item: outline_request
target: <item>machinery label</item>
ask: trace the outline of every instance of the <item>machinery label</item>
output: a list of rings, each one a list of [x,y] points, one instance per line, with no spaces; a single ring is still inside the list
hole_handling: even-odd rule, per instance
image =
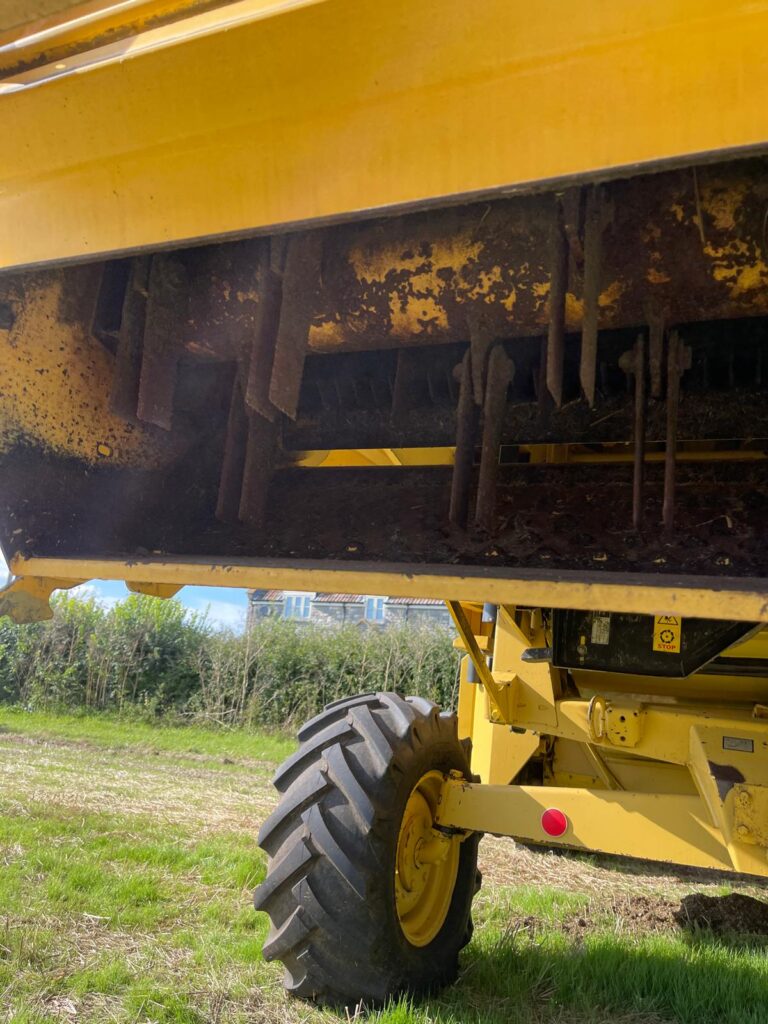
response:
[[[681,649],[681,619],[673,616],[654,616],[653,648],[654,652],[679,653]]]
[[[592,621],[591,641],[593,644],[608,645],[610,640],[610,615],[595,615]]]
[[[724,736],[722,742],[723,750],[731,750],[752,753],[754,752],[754,741],[750,739],[730,736]]]

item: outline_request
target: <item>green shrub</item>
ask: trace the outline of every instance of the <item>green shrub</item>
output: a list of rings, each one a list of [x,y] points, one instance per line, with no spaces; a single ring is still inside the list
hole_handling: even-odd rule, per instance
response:
[[[108,710],[148,717],[166,716],[227,725],[291,727],[317,713],[328,702],[360,692],[382,689],[425,696],[444,706],[454,705],[458,662],[450,634],[446,630],[402,627],[383,630],[353,626],[323,628],[273,617],[258,621],[244,636],[214,630],[204,617],[187,612],[179,602],[134,595],[107,611],[94,600],[63,594],[53,599],[54,617],[48,622],[15,627],[8,619],[0,619],[0,700],[39,709],[71,709]]]

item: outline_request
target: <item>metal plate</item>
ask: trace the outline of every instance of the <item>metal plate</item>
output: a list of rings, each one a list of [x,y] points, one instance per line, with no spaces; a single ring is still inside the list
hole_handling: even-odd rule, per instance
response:
[[[471,5],[429,0],[339,0],[303,5],[243,0],[17,76],[0,84],[0,117],[8,139],[0,174],[0,267],[32,265],[353,215],[366,211],[421,205],[454,196],[485,195],[622,168],[682,161],[692,155],[743,151],[764,145],[768,135],[768,77],[763,73],[768,10],[762,3],[691,0],[601,4],[562,0],[533,6],[520,0],[481,0]]]

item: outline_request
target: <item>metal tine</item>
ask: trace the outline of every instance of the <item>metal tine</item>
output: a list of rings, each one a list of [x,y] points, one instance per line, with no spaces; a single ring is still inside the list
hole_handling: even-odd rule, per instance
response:
[[[279,319],[275,343],[268,397],[271,404],[291,419],[296,419],[312,318],[317,311],[322,285],[322,264],[324,237],[323,231],[313,230],[290,236],[288,242],[282,284]]]
[[[564,225],[562,205],[557,198],[552,225],[550,244],[550,277],[549,322],[546,359],[546,380],[547,388],[558,408],[562,405],[563,389],[565,331],[565,303],[567,290],[569,249]]]
[[[269,394],[282,299],[282,270],[276,257],[284,251],[286,243],[281,239],[276,245],[269,239],[263,239],[259,261],[258,286],[259,302],[257,319],[251,345],[245,400],[249,409],[271,420],[275,419],[276,409],[269,399]],[[280,250],[279,254],[274,253],[275,248]]]
[[[471,351],[467,350],[459,368],[459,394],[457,412],[456,442],[449,511],[449,518],[452,523],[462,528],[466,527],[468,517],[474,448],[479,418],[479,408],[474,401]]]
[[[239,367],[234,376],[219,485],[216,512],[216,518],[223,522],[237,522],[242,488],[248,431],[248,419],[246,411]]]
[[[645,435],[646,401],[646,382],[645,377],[646,345],[644,333],[640,333],[637,338],[634,353],[634,414],[633,437],[634,458],[633,471],[633,496],[632,513],[633,525],[636,530],[641,529],[642,521],[644,479]]]
[[[649,354],[651,395],[652,399],[660,399],[662,394],[662,380],[663,352],[665,325],[663,315],[656,313],[651,313],[648,318],[649,330]]]
[[[502,432],[503,416],[508,388],[514,373],[514,365],[501,344],[492,349],[489,359],[483,415],[483,425],[481,455],[475,517],[476,525],[490,531],[493,525],[493,515],[495,510],[499,455],[499,450]]]
[[[171,431],[178,365],[183,349],[183,330],[189,299],[189,279],[185,264],[177,254],[159,253],[152,257],[145,320],[137,410],[138,419]]]
[[[599,303],[602,277],[603,235],[610,212],[601,186],[593,186],[587,191],[584,233],[584,276],[583,293],[584,303],[579,374],[581,387],[589,406],[593,407],[595,402]]]
[[[675,510],[676,461],[677,449],[677,428],[680,393],[680,381],[683,372],[691,367],[691,349],[682,344],[677,330],[669,334],[667,369],[667,404],[664,490],[662,516],[665,533],[670,535],[674,528]]]
[[[256,413],[251,413],[248,419],[248,429],[239,512],[239,519],[248,526],[260,529],[263,525],[270,478],[273,472],[279,427],[277,422],[272,422]]]
[[[145,328],[151,257],[141,256],[133,260],[122,308],[122,315],[117,344],[114,374],[110,396],[110,409],[117,415],[130,421],[136,421],[142,358],[142,349]]]

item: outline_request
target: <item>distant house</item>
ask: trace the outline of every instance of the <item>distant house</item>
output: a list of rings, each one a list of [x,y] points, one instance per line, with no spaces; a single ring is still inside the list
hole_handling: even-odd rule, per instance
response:
[[[331,626],[347,624],[356,625],[387,626],[405,624],[450,627],[451,621],[444,602],[436,599],[404,598],[338,593],[321,593],[274,590],[251,590],[249,594],[248,623],[252,624],[262,618],[273,616]]]

